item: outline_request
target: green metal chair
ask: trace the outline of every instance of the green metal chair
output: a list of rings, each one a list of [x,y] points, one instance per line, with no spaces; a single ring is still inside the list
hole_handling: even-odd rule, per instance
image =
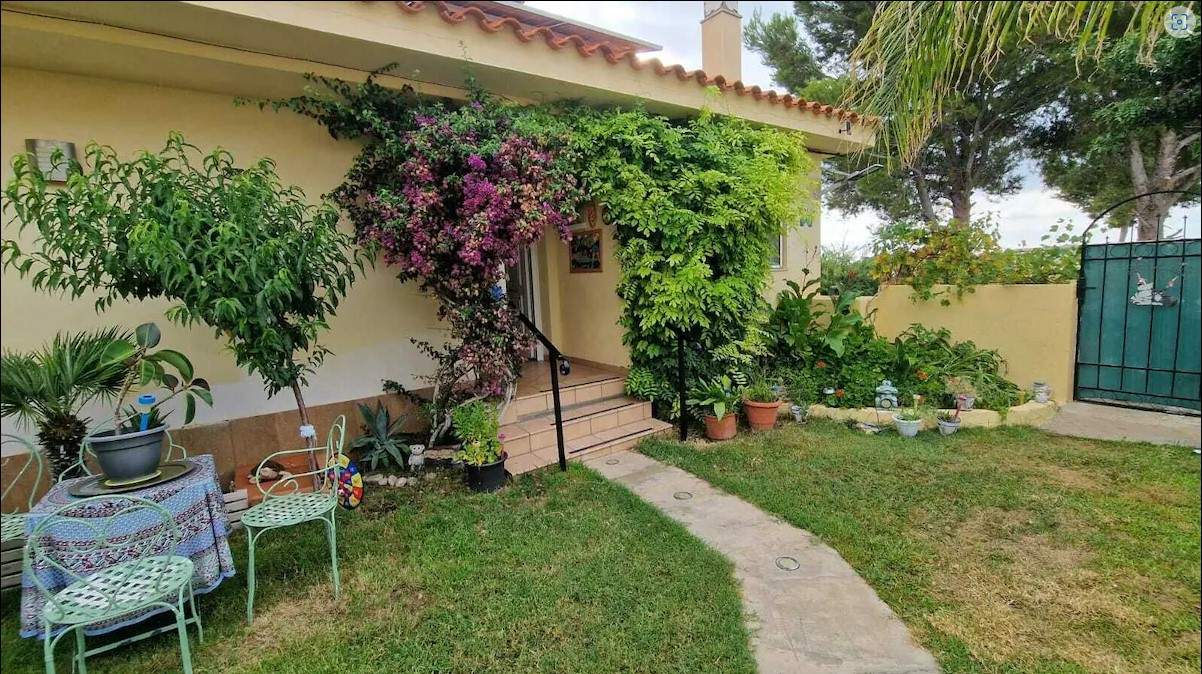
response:
[[[86,438],[80,444],[78,460],[59,474],[56,478],[56,483],[71,476],[75,477],[82,476],[90,476],[94,475],[88,463],[88,459],[96,457]],[[169,430],[165,432],[168,445],[161,462],[166,462],[188,458],[187,450],[183,446],[176,444],[173,440]],[[88,434],[92,435],[101,431],[97,430]],[[179,458],[173,458],[178,451]]]
[[[345,431],[345,417],[340,415],[331,426],[324,448],[286,450],[271,454],[260,463],[254,474],[258,475],[265,464],[279,457],[314,452],[324,455],[318,469],[292,475],[286,479],[277,480],[266,489],[260,484],[256,483],[265,500],[244,512],[241,521],[246,528],[249,548],[247,618],[248,624],[252,623],[255,591],[255,545],[258,537],[268,530],[292,526],[306,522],[318,520],[324,523],[330,551],[335,599],[340,599],[340,591],[335,528],[335,513],[338,503],[338,485],[335,472],[332,480],[329,467],[337,465],[341,461]],[[315,491],[310,493],[302,492],[300,479],[310,478],[316,481]]]
[[[36,523],[24,551],[24,572],[46,601],[41,612],[46,674],[55,674],[53,651],[59,640],[74,631],[76,644],[72,668],[86,674],[86,657],[126,646],[131,643],[175,629],[179,638],[184,673],[192,674],[187,624],[196,624],[199,640],[203,643],[203,628],[196,609],[192,583],[194,565],[190,558],[174,554],[182,535],[171,514],[159,504],[139,497],[115,495],[93,497],[72,502]],[[93,623],[112,621],[154,608],[172,611],[176,624],[163,626],[88,651],[85,644],[84,629]],[[88,567],[88,559],[130,559],[96,572]],[[78,552],[86,540],[96,545],[85,556]],[[185,618],[184,599],[186,597],[192,617]],[[58,589],[48,588],[47,579]],[[80,545],[64,545],[65,540]]]
[[[36,487],[41,482],[43,470],[42,456],[38,448],[23,438],[9,434],[3,434],[0,444],[18,444],[26,451],[24,463],[20,470],[10,477],[8,485],[0,495],[0,500],[5,500],[32,465],[36,469],[34,488],[30,490],[26,511],[31,510],[35,502]],[[14,511],[9,513],[0,513],[0,543],[24,538],[25,512]],[[19,454],[5,457],[1,465],[6,469],[10,460],[21,460]],[[7,469],[4,475],[9,475]]]

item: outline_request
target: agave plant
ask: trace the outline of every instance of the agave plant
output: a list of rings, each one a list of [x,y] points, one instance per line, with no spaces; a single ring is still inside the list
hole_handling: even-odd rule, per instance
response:
[[[80,444],[89,431],[90,419],[81,416],[83,409],[92,402],[112,402],[122,387],[127,370],[124,360],[114,356],[113,344],[133,340],[130,333],[117,327],[93,332],[56,335],[52,341],[38,350],[26,353],[6,352],[0,357],[0,416],[15,417],[20,426],[36,428],[38,440],[55,476],[69,468],[77,461]]]

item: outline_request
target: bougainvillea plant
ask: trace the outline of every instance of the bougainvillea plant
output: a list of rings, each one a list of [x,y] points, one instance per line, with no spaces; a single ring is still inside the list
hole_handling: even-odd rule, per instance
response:
[[[457,106],[420,100],[409,91],[390,91],[376,84],[373,77],[359,85],[319,78],[336,96],[309,96],[279,104],[318,119],[336,138],[363,136],[368,141],[342,185],[332,195],[354,222],[360,242],[375,244],[403,282],[413,281],[440,301],[439,318],[449,322],[451,341],[441,346],[414,340],[436,363],[436,373],[428,378],[434,387],[431,444],[449,428],[452,408],[467,401],[496,396],[511,398],[524,356],[532,347],[532,338],[505,297],[506,265],[516,265],[522,251],[538,243],[549,228],[567,241],[580,199],[561,125],[538,111],[500,103],[473,87],[471,101]]]

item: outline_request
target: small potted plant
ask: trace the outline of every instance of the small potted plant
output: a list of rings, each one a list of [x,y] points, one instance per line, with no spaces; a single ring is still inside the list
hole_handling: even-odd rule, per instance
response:
[[[964,411],[971,411],[975,404],[978,394],[975,386],[972,382],[959,377],[952,377],[947,380],[947,389],[952,395],[956,403],[958,409]]]
[[[505,454],[502,443],[503,437],[499,432],[499,419],[497,406],[477,400],[456,407],[452,413],[453,426],[456,434],[462,441],[462,446],[454,458],[464,463],[467,482],[473,492],[492,492],[503,486],[505,479]]]
[[[936,421],[940,434],[946,436],[952,435],[959,429],[961,422],[959,416],[960,410],[958,406],[953,410],[941,410],[936,413]]]
[[[132,484],[155,476],[161,458],[163,442],[167,428],[161,406],[177,396],[183,395],[185,414],[184,424],[190,423],[195,415],[197,398],[211,406],[212,397],[207,380],[195,377],[191,361],[180,352],[168,349],[151,352],[160,342],[161,332],[154,323],[139,325],[134,334],[134,341],[114,340],[106,356],[114,362],[124,363],[126,373],[119,393],[113,419],[113,429],[88,435],[87,440],[109,485]],[[133,394],[135,389],[141,389],[136,405],[125,406],[126,399]],[[165,390],[167,395],[160,397],[147,390]],[[166,371],[169,366],[175,374]]]
[[[915,395],[913,407],[900,409],[893,415],[893,420],[898,431],[903,437],[915,437],[921,428],[923,421],[923,416],[919,409],[920,398]]]
[[[771,430],[775,425],[781,403],[778,393],[764,380],[758,380],[744,391],[743,407],[750,426],[752,430]]]
[[[737,409],[741,398],[740,391],[735,388],[729,376],[720,376],[693,390],[692,395],[687,404],[705,408],[706,413],[705,417],[706,435],[710,440],[725,440],[734,437],[737,432]]]

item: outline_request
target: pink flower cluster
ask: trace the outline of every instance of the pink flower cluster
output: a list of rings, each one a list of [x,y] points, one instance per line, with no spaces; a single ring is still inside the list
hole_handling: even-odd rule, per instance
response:
[[[520,252],[538,242],[549,227],[567,241],[570,227],[575,220],[580,193],[567,160],[561,156],[550,139],[522,135],[513,126],[504,107],[474,104],[450,111],[437,108],[414,117],[414,129],[383,142],[371,171],[360,174],[357,191],[338,195],[353,217],[361,241],[379,245],[386,262],[399,268],[401,281],[415,280],[440,300],[442,318],[450,322],[452,336],[459,344],[449,355],[474,371],[478,391],[491,395],[503,393],[513,380],[532,339],[506,302],[494,299],[489,290],[505,279],[505,265],[516,265]]]

